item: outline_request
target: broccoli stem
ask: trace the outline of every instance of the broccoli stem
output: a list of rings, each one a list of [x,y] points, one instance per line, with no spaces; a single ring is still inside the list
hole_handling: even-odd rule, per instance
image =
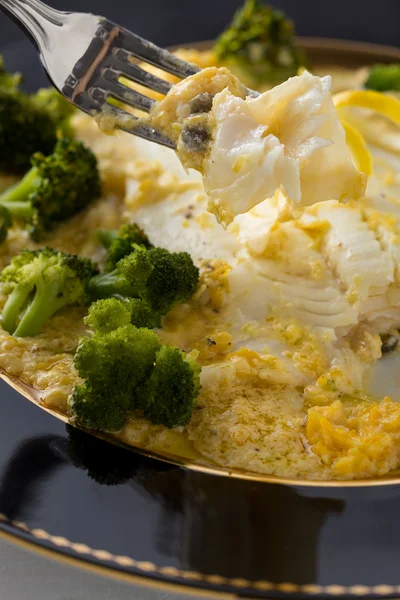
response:
[[[0,205],[7,209],[11,215],[17,219],[21,219],[25,221],[29,220],[35,212],[29,199],[30,194],[39,186],[40,179],[36,168],[32,168],[21,181],[10,188],[0,195]]]
[[[114,271],[94,276],[90,281],[88,286],[89,296],[94,300],[112,297],[117,295],[124,296],[128,295],[129,296],[133,295],[130,290],[127,289],[124,281],[119,282],[118,275]]]
[[[95,233],[101,245],[106,249],[108,249],[111,245],[114,240],[118,237],[118,231],[108,230],[99,230]]]
[[[36,289],[34,297],[32,301],[23,315],[14,333],[16,337],[26,337],[35,335],[57,311],[64,306],[65,302],[60,294],[62,293],[62,285],[57,281],[50,283],[39,280],[36,284]]]
[[[21,181],[8,189],[4,193],[0,195],[0,203],[2,204],[14,202],[21,202],[28,200],[31,193],[37,188],[40,183],[41,179],[38,175],[38,171],[36,167],[34,167],[23,177]]]
[[[17,323],[20,312],[27,300],[35,285],[30,286],[24,285],[19,285],[10,294],[4,306],[2,313],[2,328],[11,334],[13,334],[17,327]]]
[[[28,220],[30,219],[34,212],[32,205],[29,201],[2,201],[0,197],[0,205],[8,210],[11,215],[17,219]]]

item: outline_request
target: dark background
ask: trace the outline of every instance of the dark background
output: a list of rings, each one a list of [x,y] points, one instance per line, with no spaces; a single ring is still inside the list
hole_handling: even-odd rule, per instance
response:
[[[241,0],[47,0],[53,7],[64,10],[77,10],[97,13],[105,16],[141,35],[161,45],[168,45],[214,38],[225,26],[235,9],[242,4]],[[296,23],[298,35],[329,37],[367,41],[396,46],[400,46],[400,0],[274,0],[271,4],[284,10]],[[33,85],[33,79],[41,85],[46,80],[37,81],[38,75],[37,59],[29,43],[15,24],[0,12],[0,44],[9,68],[23,70],[28,86]]]

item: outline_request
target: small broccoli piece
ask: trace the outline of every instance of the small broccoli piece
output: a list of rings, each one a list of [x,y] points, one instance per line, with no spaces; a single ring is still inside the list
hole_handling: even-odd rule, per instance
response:
[[[126,298],[121,296],[96,301],[90,306],[88,315],[84,320],[86,324],[100,334],[107,334],[119,327],[131,324],[139,328],[147,328],[152,329],[160,326],[160,316],[156,313],[142,300],[138,298]]]
[[[83,427],[97,431],[107,431],[111,432],[120,430],[124,425],[129,407],[129,398],[123,394],[106,396],[104,392],[96,387],[94,388],[87,383],[75,387],[68,401],[71,417],[71,422],[76,423]]]
[[[91,280],[89,287],[91,297],[93,300],[116,296],[131,297],[138,297],[138,286],[142,280],[146,282],[152,269],[148,256],[148,251],[140,246],[136,246],[131,254],[119,261],[113,271],[103,273],[96,276]]]
[[[46,157],[38,153],[32,157],[32,168],[20,182],[10,188],[0,195],[0,204],[6,207],[15,218],[22,220],[26,223],[32,237],[35,241],[40,240],[43,234],[51,230],[56,224],[71,217],[86,207],[90,202],[99,197],[101,190],[101,183],[96,158],[93,153],[80,142],[75,140],[61,139],[57,143],[53,153]]]
[[[12,224],[12,218],[10,212],[4,207],[0,205],[0,243],[3,243],[6,239],[8,234],[8,230],[11,228]]]
[[[42,88],[35,94],[31,96],[31,100],[36,108],[47,113],[55,124],[62,137],[74,138],[74,130],[71,124],[71,117],[76,113],[76,108],[69,102],[54,88]]]
[[[214,48],[217,59],[231,68],[239,76],[249,79],[249,83],[256,86],[265,83],[282,81],[297,74],[297,69],[305,64],[305,57],[295,46],[293,23],[285,17],[282,12],[260,3],[256,0],[246,0],[245,5],[235,14],[231,23],[218,39]]]
[[[95,302],[90,306],[88,315],[84,320],[85,324],[96,331],[99,334],[106,334],[131,323],[131,313],[126,303],[116,298],[109,298],[107,299],[99,300]]]
[[[139,328],[147,328],[152,329],[161,327],[161,315],[152,309],[146,302],[139,298],[124,298],[123,301],[130,314],[131,324]]]
[[[181,303],[189,300],[194,293],[197,287],[199,275],[199,270],[194,264],[189,254],[184,252],[176,253],[171,253],[164,249],[160,248],[155,248],[148,251],[148,256],[152,269],[146,281],[142,279],[138,281],[138,296],[146,302],[155,310],[162,315],[167,314],[175,303]]]
[[[142,246],[148,249],[153,247],[143,230],[136,224],[125,224],[120,227],[119,231],[105,230],[98,230],[97,236],[101,244],[108,250],[105,271],[112,271],[120,260],[131,253],[136,245]]]
[[[364,85],[365,88],[381,92],[392,91],[400,91],[400,63],[394,63],[390,64],[377,64],[370,68],[368,77]]]
[[[0,275],[0,280],[3,284],[3,291],[8,297],[2,312],[2,325],[5,330],[19,337],[33,336],[37,334],[50,318],[57,312],[66,306],[75,305],[84,305],[87,300],[87,283],[96,271],[95,267],[90,260],[45,248],[37,251],[24,250],[12,260],[10,265],[3,269]]]
[[[135,246],[133,252],[118,262],[115,270],[94,277],[90,283],[90,293],[94,299],[105,298],[117,295],[142,299],[150,308],[161,316],[167,314],[175,303],[188,301],[197,288],[199,272],[188,253],[171,253],[161,248],[151,248],[147,250],[142,246]]]
[[[123,426],[134,395],[134,390],[149,376],[154,364],[157,350],[161,347],[160,341],[155,333],[147,329],[138,329],[131,325],[126,325],[106,334],[96,333],[93,337],[85,339],[79,346],[75,358],[75,366],[80,376],[85,380],[84,384],[75,388],[69,399],[71,419],[84,427],[95,430],[108,431],[116,431]]]
[[[137,406],[144,409],[145,416],[154,424],[161,424],[169,428],[187,425],[190,421],[194,405],[200,390],[200,366],[178,349],[164,344],[157,353],[155,365],[149,378],[135,392]]]

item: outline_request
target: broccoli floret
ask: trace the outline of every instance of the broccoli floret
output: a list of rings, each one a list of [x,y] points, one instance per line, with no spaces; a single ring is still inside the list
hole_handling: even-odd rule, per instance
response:
[[[197,288],[199,276],[199,270],[194,264],[189,254],[185,252],[175,253],[171,253],[164,249],[160,248],[155,248],[148,251],[149,260],[152,266],[152,270],[146,282],[142,280],[138,282],[139,291],[138,295],[155,310],[163,315],[167,314],[175,303],[182,303],[188,301],[192,296]]]
[[[0,56],[0,170],[9,174],[23,175],[30,168],[32,155],[37,152],[41,152],[46,155],[52,152],[57,140],[58,132],[72,137],[73,133],[70,123],[70,118],[75,109],[54,89],[41,90],[37,93],[29,96],[20,89],[21,78],[20,74],[10,74],[6,72],[2,58]]]
[[[199,273],[189,254],[183,252],[179,253],[171,253],[161,248],[150,248],[148,251],[145,247],[137,245],[133,247],[133,252],[118,262],[114,270],[94,277],[90,283],[90,292],[93,299],[105,298],[117,295],[128,297],[136,297],[141,299],[154,311],[160,315],[166,315],[175,303],[187,301],[196,290]]]
[[[130,323],[139,328],[146,328],[153,329],[161,326],[161,317],[156,313],[142,300],[138,298],[127,298],[120,296],[96,301],[90,306],[88,315],[84,320],[86,324],[100,334],[107,334],[119,327],[124,326]]]
[[[147,328],[152,329],[161,327],[161,315],[155,311],[143,300],[139,298],[121,298],[130,314],[131,324],[139,328]]]
[[[96,271],[92,261],[72,255],[45,248],[37,251],[24,250],[12,260],[10,265],[3,269],[0,275],[0,280],[3,284],[3,291],[8,297],[2,312],[2,325],[5,330],[18,337],[35,336],[51,317],[62,308],[69,305],[84,305],[87,300],[87,283]]]
[[[101,190],[101,183],[96,158],[93,153],[80,142],[66,138],[58,141],[53,153],[46,157],[38,153],[32,157],[32,168],[20,182],[10,188],[0,195],[0,204],[6,207],[15,218],[23,220],[27,225],[31,236],[35,241],[40,240],[43,234],[51,230],[56,224],[73,216],[87,206],[90,202],[99,197]]]
[[[69,404],[72,420],[84,427],[96,430],[109,431],[116,431],[123,426],[134,395],[134,390],[149,376],[154,364],[157,351],[161,345],[157,335],[148,329],[138,329],[131,325],[126,325],[106,334],[97,332],[93,337],[85,339],[79,346],[75,358],[75,366],[80,376],[85,380],[84,384],[75,388],[69,400]]]
[[[127,297],[138,297],[138,286],[140,280],[147,281],[151,271],[152,267],[148,257],[148,253],[146,249],[139,246],[136,246],[131,254],[119,261],[114,270],[95,276],[90,283],[90,293],[93,300],[112,297],[116,295]]]
[[[38,109],[47,113],[55,124],[59,133],[64,137],[74,137],[74,130],[71,124],[71,118],[76,112],[74,105],[69,102],[54,88],[43,88],[38,90],[38,92],[31,97],[32,102]]]
[[[364,85],[366,88],[382,92],[389,91],[400,91],[400,63],[394,63],[390,64],[378,64],[371,67],[368,77]]]
[[[93,335],[82,340],[75,356],[75,366],[80,376],[84,380],[83,384],[75,387],[69,399],[70,419],[85,428],[101,431],[116,431],[122,428],[127,420],[129,411],[141,409],[151,422],[169,427],[184,426],[189,422],[195,402],[200,390],[200,366],[179,350],[162,344],[156,334],[148,329],[136,327],[130,324],[120,326],[111,332],[111,325],[104,324],[105,315],[111,316],[112,324],[117,325],[119,321],[125,322],[130,313],[121,311],[122,301],[114,298],[97,302],[91,309],[87,323],[97,329]]]
[[[54,123],[44,111],[36,107],[28,96],[17,90],[0,87],[0,171],[10,174],[22,175],[30,168],[32,155],[36,152],[41,152],[45,154],[51,153],[57,141],[56,128]]]
[[[0,205],[0,243],[3,243],[6,239],[8,234],[8,230],[11,228],[12,224],[12,218],[10,212],[4,207]]]
[[[145,416],[154,424],[161,424],[169,428],[187,425],[190,421],[195,402],[200,390],[200,373],[201,369],[198,363],[188,358],[185,354],[175,347],[165,345],[157,352],[155,365],[150,376],[135,392],[137,405],[144,409]]]
[[[109,271],[113,270],[121,259],[130,254],[136,245],[143,246],[148,249],[153,247],[143,230],[137,224],[124,224],[118,231],[106,230],[98,230],[97,236],[101,244],[108,250],[105,270]]]
[[[109,299],[99,300],[90,305],[88,316],[84,320],[85,324],[96,331],[99,334],[106,334],[131,323],[131,314],[129,309],[127,303],[116,298],[107,298]]]
[[[297,69],[305,64],[305,57],[295,46],[293,23],[282,12],[260,3],[256,0],[246,0],[245,5],[235,14],[231,23],[218,39],[214,48],[217,59],[221,62],[226,64],[239,76],[249,80],[249,83],[256,86],[265,83],[282,81],[297,74]]]
[[[76,423],[85,428],[97,431],[107,431],[111,432],[120,430],[125,424],[127,412],[129,408],[129,398],[123,394],[106,396],[105,392],[86,383],[75,387],[68,401],[72,423]]]

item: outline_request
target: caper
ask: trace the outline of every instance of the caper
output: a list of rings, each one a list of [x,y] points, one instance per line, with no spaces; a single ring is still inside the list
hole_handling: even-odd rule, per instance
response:
[[[397,335],[389,335],[384,338],[382,338],[382,344],[381,348],[382,354],[393,352],[396,348],[398,344],[399,338]]]
[[[182,130],[181,137],[182,142],[187,150],[197,152],[202,152],[206,150],[208,143],[210,139],[210,134],[207,128],[203,125],[191,125],[187,124]]]
[[[207,92],[205,93],[201,93],[196,96],[191,100],[189,102],[190,114],[206,113],[210,111],[212,107],[213,99],[213,95]]]

